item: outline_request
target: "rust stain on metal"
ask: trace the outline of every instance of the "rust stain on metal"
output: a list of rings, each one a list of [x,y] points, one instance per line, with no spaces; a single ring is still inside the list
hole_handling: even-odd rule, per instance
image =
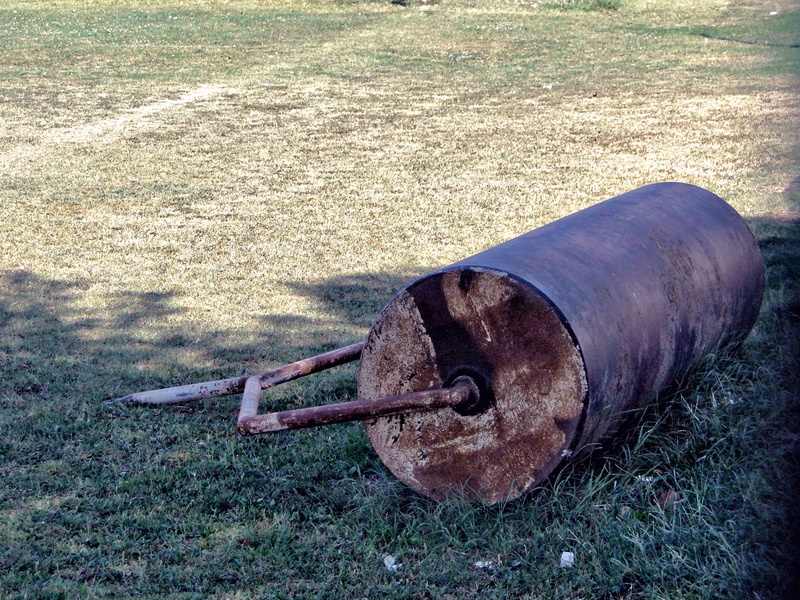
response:
[[[586,385],[578,349],[551,304],[535,290],[506,274],[486,269],[461,269],[435,274],[413,283],[388,305],[368,336],[359,371],[359,397],[378,398],[406,391],[438,388],[457,375],[468,374],[476,380],[487,403],[478,414],[462,415],[450,408],[399,417],[385,417],[366,421],[367,435],[384,463],[400,479],[423,494],[443,498],[455,491],[471,494],[490,504],[518,496],[544,478],[569,450],[575,438],[585,396]]]

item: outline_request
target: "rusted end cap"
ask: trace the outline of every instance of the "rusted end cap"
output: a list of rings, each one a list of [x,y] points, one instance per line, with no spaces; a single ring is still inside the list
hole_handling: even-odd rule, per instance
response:
[[[557,311],[543,295],[528,284],[499,271],[475,267],[458,267],[435,273],[411,284],[392,299],[371,329],[361,359],[358,386],[360,399],[378,398],[454,385],[469,378],[477,389],[472,405],[366,420],[366,431],[379,457],[399,479],[422,494],[438,498],[465,493],[489,504],[517,497],[547,477],[569,453],[577,436],[586,394],[585,370],[579,350]]]

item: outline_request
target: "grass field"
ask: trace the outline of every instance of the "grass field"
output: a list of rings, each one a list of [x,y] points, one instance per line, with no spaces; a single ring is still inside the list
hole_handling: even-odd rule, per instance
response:
[[[796,0],[488,1],[290,0],[0,0],[0,598],[387,598],[794,599],[798,530],[800,275],[800,6]],[[245,440],[234,433],[238,398],[159,409],[104,403],[128,392],[251,373],[363,339],[375,315],[396,290],[423,274],[633,187],[668,179],[698,184],[725,198],[749,220],[765,256],[768,289],[758,325],[738,354],[712,358],[628,436],[591,457],[584,457],[518,501],[495,507],[424,499],[395,481],[377,459],[358,423]],[[267,401],[278,409],[353,398],[352,365],[270,391]],[[562,551],[575,552],[575,568],[558,568]],[[387,555],[402,566],[387,570]]]

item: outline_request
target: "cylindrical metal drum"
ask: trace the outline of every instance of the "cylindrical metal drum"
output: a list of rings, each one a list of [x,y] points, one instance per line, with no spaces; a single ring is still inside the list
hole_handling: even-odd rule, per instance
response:
[[[644,406],[685,374],[694,361],[720,347],[743,340],[754,324],[763,292],[763,265],[757,244],[745,221],[724,200],[701,188],[685,184],[665,183],[643,187],[593,206],[480,253],[413,282],[391,299],[369,332],[359,368],[358,397],[378,398],[448,386],[457,377],[468,374],[480,388],[480,406],[461,411],[449,408],[365,420],[368,436],[380,458],[400,480],[423,494],[440,498],[459,491],[491,503],[516,497],[546,478],[565,458],[613,433],[629,414]]]

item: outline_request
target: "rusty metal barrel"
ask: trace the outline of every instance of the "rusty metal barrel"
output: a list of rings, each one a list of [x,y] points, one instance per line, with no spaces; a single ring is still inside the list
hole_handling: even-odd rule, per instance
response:
[[[130,394],[117,401],[165,404],[243,393],[237,428],[243,436],[361,419],[378,456],[399,479],[422,494],[440,499],[459,492],[491,504],[518,496],[539,483],[576,452],[593,447],[686,375],[692,364],[709,354],[742,342],[758,317],[765,275],[757,243],[744,220],[723,199],[701,188],[681,183],[661,183],[639,188],[561,219],[423,277],[399,292],[381,312],[364,341],[255,375]],[[357,401],[262,414],[258,410],[262,390],[360,358]]]
[[[370,330],[361,355],[358,378],[359,399],[379,399],[450,387],[457,380],[471,380],[479,389],[478,400],[470,404],[368,418],[364,421],[369,439],[383,462],[401,481],[425,495],[442,499],[455,491],[480,498],[490,504],[517,497],[540,482],[570,456],[614,433],[626,420],[684,376],[693,363],[708,354],[742,341],[754,324],[760,308],[764,282],[762,259],[755,239],[742,217],[721,198],[699,187],[675,182],[649,185],[595,205],[475,255],[414,281],[389,301]]]

